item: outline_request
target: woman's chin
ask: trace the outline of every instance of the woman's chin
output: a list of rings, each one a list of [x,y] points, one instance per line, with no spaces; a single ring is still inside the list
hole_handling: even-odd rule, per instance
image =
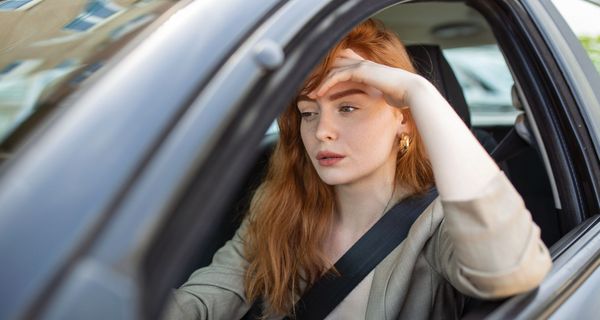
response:
[[[340,174],[338,173],[334,174],[330,172],[327,173],[319,172],[319,176],[324,183],[331,186],[345,185],[346,184],[352,183],[354,177],[352,177],[348,175]]]

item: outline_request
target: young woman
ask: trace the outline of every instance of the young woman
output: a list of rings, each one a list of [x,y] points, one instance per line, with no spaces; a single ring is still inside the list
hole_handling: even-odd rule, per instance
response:
[[[424,192],[435,183],[440,195],[415,221],[406,239],[381,262],[328,316],[332,319],[415,319],[459,317],[462,310],[464,295],[493,300],[536,288],[551,267],[551,259],[539,236],[539,229],[533,222],[519,195],[451,107],[431,84],[416,73],[403,46],[395,35],[373,20],[368,20],[355,28],[333,49],[311,75],[301,93],[279,118],[280,138],[271,160],[268,175],[254,196],[249,214],[232,240],[217,252],[211,265],[193,273],[188,281],[176,292],[166,318],[233,319],[243,317],[257,297],[264,300],[266,316],[277,318],[293,314],[293,306],[306,289],[320,277],[394,204],[411,195]]]

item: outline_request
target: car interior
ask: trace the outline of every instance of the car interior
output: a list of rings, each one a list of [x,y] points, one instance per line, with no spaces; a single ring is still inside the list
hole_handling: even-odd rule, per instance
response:
[[[522,99],[514,84],[508,89],[510,106],[502,106],[514,115],[511,121],[483,122],[472,121],[474,110],[481,113],[481,109],[469,103],[465,96],[465,84],[459,82],[456,71],[446,57],[445,52],[454,48],[475,48],[497,46],[497,42],[490,28],[483,17],[475,10],[460,2],[446,3],[429,2],[396,5],[380,12],[373,17],[395,31],[404,42],[415,66],[420,74],[432,82],[449,102],[487,151],[492,155],[520,193],[532,215],[533,219],[542,229],[542,239],[550,249],[567,230],[562,230],[557,216],[558,214],[546,164],[531,128],[532,118],[528,117],[523,107]],[[277,132],[272,127],[266,134],[259,148],[259,157],[245,179],[245,182],[238,192],[237,201],[231,205],[228,216],[218,228],[221,231],[216,233],[205,250],[190,264],[189,273],[182,274],[179,284],[183,283],[194,269],[210,264],[214,252],[230,239],[242,220],[247,209],[254,190],[258,187],[266,171],[270,154],[277,142]],[[499,62],[510,68],[500,56]],[[472,66],[485,69],[486,64]]]

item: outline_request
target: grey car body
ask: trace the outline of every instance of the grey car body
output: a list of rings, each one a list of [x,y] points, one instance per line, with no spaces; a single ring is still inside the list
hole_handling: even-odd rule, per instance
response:
[[[333,43],[358,22],[399,1],[344,1],[300,0],[278,1],[203,0],[178,2],[111,58],[103,69],[80,89],[56,100],[56,110],[22,140],[0,169],[0,318],[89,319],[157,319],[171,288],[188,268],[194,255],[209,250],[209,244],[257,159],[265,131],[301,85],[305,77]],[[590,318],[598,314],[600,282],[600,191],[600,78],[573,34],[549,1],[525,0],[488,1],[474,0],[465,2],[486,17],[527,99],[527,113],[535,122],[546,168],[552,173],[554,199],[561,228],[560,240],[552,246],[554,269],[538,290],[497,303],[483,303],[471,309],[465,317],[524,318],[573,315]]]

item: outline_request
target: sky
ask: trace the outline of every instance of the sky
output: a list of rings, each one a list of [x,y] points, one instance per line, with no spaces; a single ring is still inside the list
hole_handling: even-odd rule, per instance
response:
[[[576,35],[583,35],[596,36],[600,35],[600,6],[591,3],[583,0],[551,0],[561,13],[569,25]]]

